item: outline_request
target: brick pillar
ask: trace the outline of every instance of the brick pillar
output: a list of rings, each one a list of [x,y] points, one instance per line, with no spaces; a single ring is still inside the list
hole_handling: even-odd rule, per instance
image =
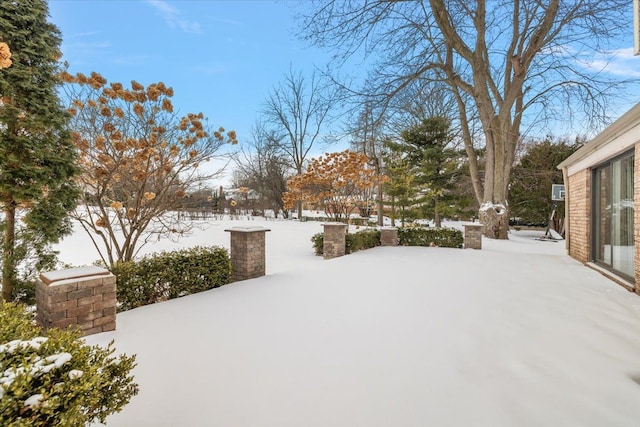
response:
[[[482,247],[482,225],[478,224],[464,224],[464,248],[481,249]]]
[[[93,266],[89,266],[42,273],[36,283],[37,322],[46,328],[76,326],[82,331],[83,335],[88,335],[116,329],[116,277],[105,269]]]
[[[346,255],[345,254],[345,248],[346,232],[349,225],[341,223],[336,222],[332,223],[323,223],[323,259],[329,259]]]
[[[395,227],[384,227],[380,229],[381,234],[380,238],[381,242],[381,246],[398,246],[398,229]]]
[[[231,233],[230,255],[232,266],[232,281],[239,281],[259,277],[265,275],[266,265],[265,242],[265,233],[271,230],[261,227],[234,227],[225,231]]]

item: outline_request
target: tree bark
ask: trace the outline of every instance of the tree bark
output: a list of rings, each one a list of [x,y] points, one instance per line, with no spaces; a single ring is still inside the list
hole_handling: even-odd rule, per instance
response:
[[[298,220],[302,220],[302,215],[303,211],[302,207],[302,203],[303,202],[299,201],[296,203],[297,207],[297,216]]]
[[[377,218],[379,227],[384,225],[384,213],[383,211],[384,207],[384,203],[383,196],[384,198],[383,188],[380,179],[378,179],[378,183],[377,188],[378,195],[377,196]],[[378,174],[378,178],[381,176],[381,170]]]
[[[395,196],[391,196],[391,226],[394,227],[395,227],[396,210],[395,201]]]
[[[5,225],[3,244],[2,263],[2,297],[4,301],[9,302],[13,300],[12,295],[16,280],[15,261],[14,253],[15,249],[15,221],[16,205],[15,201],[10,201],[6,206],[4,211],[6,224]]]
[[[508,239],[508,209],[503,205],[486,203],[479,209],[479,220],[483,227],[483,234],[489,238],[500,239]]]

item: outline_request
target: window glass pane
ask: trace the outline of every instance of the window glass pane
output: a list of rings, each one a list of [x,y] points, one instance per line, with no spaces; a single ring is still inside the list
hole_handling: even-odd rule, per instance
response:
[[[633,155],[613,162],[613,189],[612,193],[613,199],[612,232],[612,265],[613,269],[633,278],[634,275],[634,253],[633,228],[634,224],[633,219],[634,215],[633,194]]]
[[[610,240],[611,206],[609,186],[609,181],[610,167],[604,167],[597,170],[595,174],[594,203],[595,207],[594,211],[595,215],[594,252],[594,259],[602,263],[609,265],[611,264],[611,244]]]
[[[634,155],[616,159],[605,165],[594,170],[593,179],[593,240],[592,255],[594,261],[616,272],[633,279],[635,275],[634,236]]]

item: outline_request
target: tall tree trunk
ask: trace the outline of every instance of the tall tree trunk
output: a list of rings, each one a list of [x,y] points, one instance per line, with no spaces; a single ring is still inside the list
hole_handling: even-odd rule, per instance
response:
[[[383,193],[383,189],[381,184],[380,183],[380,179],[378,184],[377,191],[378,192],[377,199],[377,217],[379,227],[384,225],[384,214],[383,210],[384,208]]]
[[[511,134],[508,124],[503,124],[497,115],[490,120],[489,130],[486,134],[488,139],[487,147],[486,172],[484,199],[479,212],[479,219],[483,226],[485,236],[496,239],[508,239],[508,222],[509,218],[507,196],[509,174],[513,157],[512,153],[515,149],[515,141],[510,140]]]
[[[16,205],[15,201],[10,201],[4,211],[6,222],[3,243],[2,264],[2,297],[4,301],[8,302],[12,301],[12,294],[16,279],[15,262],[14,252],[15,248],[15,221]]]
[[[479,215],[479,220],[483,226],[484,235],[490,238],[499,239],[508,239],[508,210],[505,205],[497,204],[485,204],[480,208]]]
[[[299,201],[296,203],[297,207],[297,216],[298,220],[302,220],[302,203],[303,202]]]
[[[395,203],[395,196],[391,196],[391,226],[394,227],[395,227],[396,208]]]
[[[434,203],[434,219],[435,227],[440,228],[441,226],[441,218],[439,210],[438,201],[437,197],[436,196]]]

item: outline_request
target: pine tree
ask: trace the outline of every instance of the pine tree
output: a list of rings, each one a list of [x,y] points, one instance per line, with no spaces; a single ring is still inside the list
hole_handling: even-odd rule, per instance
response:
[[[462,155],[451,146],[452,137],[448,120],[441,117],[431,117],[401,132],[402,143],[388,143],[389,150],[401,155],[404,160],[415,175],[413,182],[414,189],[422,195],[418,196],[414,200],[416,204],[421,204],[422,214],[426,216],[433,217],[436,227],[440,227],[442,217],[458,215],[462,207],[468,205],[467,199],[454,191],[458,181],[463,172],[460,160]]]
[[[385,194],[391,198],[391,225],[395,227],[396,211],[396,206],[400,207],[400,214],[401,226],[405,226],[406,209],[415,204],[415,200],[419,189],[415,184],[416,176],[416,172],[402,156],[402,148],[401,144],[395,144],[388,140],[384,142],[387,149],[384,159],[386,172],[389,179],[384,186]]]
[[[4,235],[2,247],[2,298],[7,301],[14,299],[14,287],[18,280],[18,272],[41,267],[52,260],[50,246],[71,229],[67,214],[75,205],[77,190],[73,180],[75,172],[75,151],[66,128],[68,116],[60,104],[57,93],[61,36],[60,31],[48,21],[48,4],[42,0],[15,0],[0,2],[0,41],[7,44],[11,52],[11,66],[0,70],[0,206],[3,212],[2,229]],[[35,257],[35,265],[20,266],[30,256]]]
[[[526,151],[518,163],[514,166],[510,182],[509,195],[511,214],[513,218],[519,218],[518,223],[529,223],[543,226],[547,224],[553,208],[553,202],[551,198],[551,189],[553,184],[563,184],[563,173],[555,167],[584,144],[584,139],[578,138],[573,142],[565,140],[555,140],[551,137],[547,137],[543,142],[527,144]],[[558,203],[557,207],[556,218],[564,218],[564,203]]]

